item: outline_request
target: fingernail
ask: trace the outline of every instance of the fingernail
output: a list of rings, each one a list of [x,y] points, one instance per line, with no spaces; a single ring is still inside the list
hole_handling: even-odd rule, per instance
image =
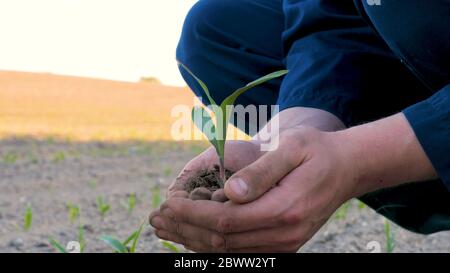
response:
[[[163,222],[161,217],[158,216],[156,217],[151,220],[151,224],[154,228],[159,229],[165,229],[164,224],[164,222]]]
[[[239,178],[236,178],[229,181],[231,190],[237,195],[243,197],[247,195],[248,191],[248,187],[247,183],[243,180]]]

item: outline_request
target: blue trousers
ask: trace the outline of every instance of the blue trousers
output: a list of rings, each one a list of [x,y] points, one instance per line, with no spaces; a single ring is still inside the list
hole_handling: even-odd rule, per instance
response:
[[[177,59],[184,63],[207,84],[215,101],[220,102],[234,90],[261,76],[277,70],[288,68],[291,72],[283,79],[277,79],[244,94],[235,103],[245,105],[279,105],[281,110],[297,106],[318,108],[334,114],[348,126],[370,121],[403,111],[412,125],[421,143],[440,175],[440,180],[413,183],[368,194],[359,198],[377,211],[409,230],[425,234],[450,229],[450,194],[445,185],[450,185],[450,160],[444,160],[450,153],[450,32],[447,28],[450,24],[450,0],[427,1],[423,0],[384,0],[378,1],[350,0],[200,0],[188,13],[177,50]],[[180,70],[185,80],[197,96],[204,98],[202,102],[208,102],[202,89],[184,70]],[[441,130],[435,134],[426,134],[430,130]],[[241,130],[249,132],[247,126]]]

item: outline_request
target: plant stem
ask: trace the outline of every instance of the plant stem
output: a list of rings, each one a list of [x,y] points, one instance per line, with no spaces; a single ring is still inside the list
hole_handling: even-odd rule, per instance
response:
[[[220,180],[220,187],[223,188],[224,188],[224,186],[226,181],[225,172],[224,161],[221,157],[220,162],[219,170]]]

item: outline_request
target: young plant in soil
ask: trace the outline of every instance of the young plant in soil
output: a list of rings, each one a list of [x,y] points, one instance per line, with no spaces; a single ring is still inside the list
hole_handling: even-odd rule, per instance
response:
[[[137,199],[136,194],[134,193],[130,193],[132,194],[128,194],[127,199],[127,201],[122,203],[122,206],[127,209],[128,214],[131,215],[136,205]]]
[[[66,206],[67,208],[69,220],[70,220],[71,224],[74,224],[77,219],[79,218],[80,214],[80,207],[69,202]]]
[[[115,238],[111,236],[107,236],[105,235],[100,237],[99,239],[105,242],[109,247],[113,249],[115,253],[135,253],[137,245],[139,241],[142,231],[144,228],[144,222],[140,227],[129,236],[126,240],[122,242]]]
[[[81,225],[79,225],[78,230],[77,238],[77,242],[80,244],[79,247],[79,253],[83,253],[85,249],[86,245],[86,241],[84,235],[84,227]],[[50,237],[49,240],[50,245],[56,250],[61,253],[68,253],[75,250],[76,251],[78,252],[76,249],[71,249],[73,250],[67,249],[57,240],[52,237]]]
[[[155,209],[159,207],[163,201],[162,195],[161,194],[161,190],[159,186],[156,186],[151,189],[151,196],[152,208]]]
[[[395,245],[395,241],[393,233],[391,229],[391,227],[390,222],[386,219],[385,218],[384,231],[385,229],[386,245],[386,251],[387,253],[391,253],[394,251]]]
[[[24,231],[29,231],[32,225],[33,215],[33,211],[31,205],[28,205],[25,212],[24,217],[24,222],[23,227]]]
[[[162,246],[163,247],[168,250],[172,252],[173,253],[180,253],[180,251],[175,245],[170,242],[164,240],[160,240],[160,242]]]
[[[212,170],[203,170],[195,177],[189,180],[186,186],[186,190],[191,193],[191,199],[211,199],[212,193],[218,189],[223,188],[226,180],[233,173],[225,168],[224,164],[225,160],[225,145],[229,120],[233,111],[234,104],[238,97],[247,91],[270,80],[280,77],[288,73],[287,69],[274,72],[249,83],[233,92],[218,105],[210,94],[209,90],[205,83],[199,78],[188,68],[183,64],[179,62],[179,66],[185,70],[196,80],[203,90],[208,98],[213,115],[212,115],[203,107],[199,106],[192,108],[192,119],[194,123],[204,134],[216,151],[219,159],[219,165]],[[216,200],[220,202],[225,200]]]
[[[97,210],[98,210],[100,214],[103,220],[106,214],[110,209],[110,205],[105,202],[103,198],[104,197],[98,196],[96,200],[97,206]]]

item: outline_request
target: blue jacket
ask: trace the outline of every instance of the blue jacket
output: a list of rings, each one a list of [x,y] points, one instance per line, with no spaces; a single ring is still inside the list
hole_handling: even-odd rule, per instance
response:
[[[294,106],[307,106],[326,110],[338,116],[349,126],[388,115],[402,110],[413,128],[422,146],[445,185],[450,191],[450,1],[446,0],[377,0],[334,1],[330,0],[284,0],[283,6],[286,22],[286,29],[283,34],[284,49],[286,54],[286,64],[290,72],[284,80],[278,101],[282,109]],[[417,79],[408,79],[407,75],[392,77],[386,73],[395,62],[401,62],[411,70]],[[396,59],[386,56],[385,47],[390,47]],[[383,41],[375,39],[368,25],[380,35]],[[358,7],[359,13],[355,12],[354,4]]]
[[[215,100],[220,102],[233,90],[265,74],[287,67],[291,72],[283,79],[277,79],[244,94],[236,102],[243,105],[280,105],[280,110],[298,106],[311,107],[328,111],[339,117],[348,127],[382,118],[403,111],[415,132],[423,148],[440,176],[438,180],[410,183],[363,195],[360,199],[374,209],[404,227],[420,233],[429,233],[450,229],[450,8],[450,0],[241,0],[237,1],[209,0],[200,0],[188,14],[177,50],[177,58],[190,67],[193,72],[206,82]],[[184,70],[180,71],[193,91],[207,101],[201,87]],[[247,123],[243,129],[248,132]]]

